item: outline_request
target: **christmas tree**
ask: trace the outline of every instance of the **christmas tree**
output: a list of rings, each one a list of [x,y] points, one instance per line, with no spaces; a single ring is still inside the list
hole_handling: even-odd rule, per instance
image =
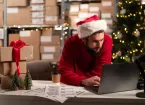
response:
[[[17,72],[15,72],[14,76],[12,78],[12,89],[15,90],[19,90],[20,86],[20,82]]]
[[[26,89],[27,90],[31,89],[32,83],[32,79],[29,71],[28,69],[24,80],[24,85]]]
[[[143,8],[141,2],[141,0],[119,0],[118,3],[118,12],[116,16],[116,20],[114,22],[113,27],[113,31],[112,36],[114,45],[113,48],[113,57],[112,55],[113,61],[114,63],[123,62],[133,62],[135,56],[137,56],[143,53],[144,51],[144,38],[145,34],[144,29]]]

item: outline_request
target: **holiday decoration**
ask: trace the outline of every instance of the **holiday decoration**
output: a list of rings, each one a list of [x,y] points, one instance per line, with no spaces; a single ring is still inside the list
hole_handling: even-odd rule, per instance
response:
[[[144,27],[143,10],[140,0],[119,0],[118,3],[118,12],[116,16],[116,21],[114,21],[113,28],[112,36],[114,45],[113,47],[113,51],[114,55],[112,56],[113,60],[113,63],[124,62],[133,62],[134,58],[139,55],[144,51],[143,40],[144,42],[145,29],[142,27]],[[121,51],[121,55],[120,53]]]
[[[15,72],[14,76],[12,78],[12,89],[15,90],[19,90],[20,88],[20,82],[17,72]]]
[[[28,69],[24,80],[24,85],[26,90],[30,90],[32,85],[32,79],[29,71]]]

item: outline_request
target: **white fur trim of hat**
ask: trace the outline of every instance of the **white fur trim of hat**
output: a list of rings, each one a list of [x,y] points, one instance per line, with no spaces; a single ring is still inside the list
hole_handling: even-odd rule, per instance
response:
[[[107,29],[107,24],[105,20],[99,20],[97,16],[98,15],[93,15],[95,16],[92,16],[84,20],[77,23],[77,30],[79,38],[83,38],[87,37],[100,30],[102,30],[106,31]]]

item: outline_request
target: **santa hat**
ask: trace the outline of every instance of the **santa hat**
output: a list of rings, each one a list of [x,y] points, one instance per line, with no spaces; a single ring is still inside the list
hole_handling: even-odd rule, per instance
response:
[[[105,20],[99,20],[98,16],[96,15],[94,15],[82,21],[77,22],[76,26],[77,24],[77,30],[79,38],[83,38],[87,37],[100,30],[102,30],[106,31],[107,29],[107,24]]]

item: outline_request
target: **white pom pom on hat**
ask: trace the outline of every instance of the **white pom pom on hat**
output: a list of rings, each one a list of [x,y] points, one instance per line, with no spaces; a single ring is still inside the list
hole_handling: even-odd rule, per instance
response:
[[[77,22],[76,26],[77,24],[77,30],[79,38],[84,38],[89,36],[98,31],[102,30],[106,31],[107,29],[107,24],[105,20],[99,20],[98,16],[96,15],[94,15],[90,17],[85,19],[85,20]]]

